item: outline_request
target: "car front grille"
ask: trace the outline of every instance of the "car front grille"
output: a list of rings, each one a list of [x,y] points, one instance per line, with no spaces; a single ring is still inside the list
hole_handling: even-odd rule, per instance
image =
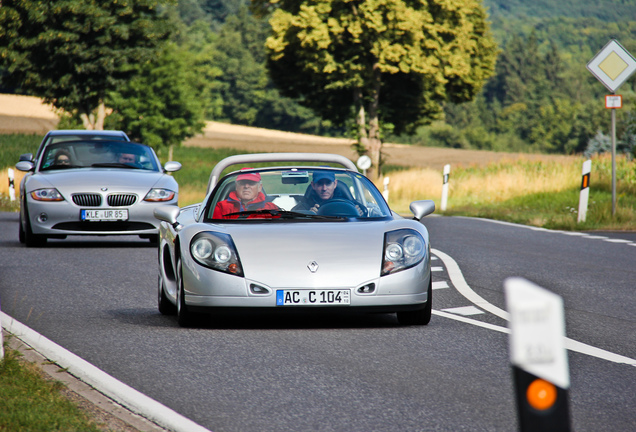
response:
[[[133,194],[111,194],[107,196],[107,202],[109,206],[118,207],[127,206],[131,206],[136,202],[137,196]]]
[[[97,207],[101,205],[102,198],[101,195],[92,193],[81,193],[79,194],[73,194],[72,199],[75,204],[79,206],[92,207]]]

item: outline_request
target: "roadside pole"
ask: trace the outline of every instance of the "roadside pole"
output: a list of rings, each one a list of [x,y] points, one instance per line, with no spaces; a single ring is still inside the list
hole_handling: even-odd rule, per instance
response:
[[[3,332],[1,318],[1,313],[0,316],[0,361],[4,360],[4,351]],[[0,304],[0,313],[1,311],[1,302]]]
[[[14,179],[15,180],[14,174],[14,170],[10,168],[8,169],[8,173],[9,189],[10,201],[14,201],[16,200]]]
[[[448,194],[448,188],[449,188],[448,184],[450,172],[450,164],[446,164],[443,169],[443,179],[442,194],[440,207],[442,211],[446,211],[447,206]]]
[[[578,213],[577,220],[578,223],[585,222],[589,199],[590,174],[591,172],[591,160],[587,160],[583,163],[582,170],[582,178],[580,194]]]
[[[565,324],[562,298],[557,295],[522,278],[509,278],[504,283],[507,309],[510,314],[510,353],[517,405],[519,428],[520,432],[571,432],[568,393],[570,382],[567,354],[564,343],[565,335]]]
[[[608,106],[608,99],[611,103],[616,103],[616,98],[622,102],[619,95],[615,95],[615,91],[636,71],[636,59],[623,47],[616,40],[612,40],[603,47],[585,67],[613,94],[605,97],[606,107],[611,109],[612,161],[612,216],[614,216],[616,211],[616,118],[615,109],[621,106]]]
[[[390,179],[389,177],[385,177],[383,182],[384,186],[383,195],[384,198],[387,202],[388,204],[389,198],[389,187]]]

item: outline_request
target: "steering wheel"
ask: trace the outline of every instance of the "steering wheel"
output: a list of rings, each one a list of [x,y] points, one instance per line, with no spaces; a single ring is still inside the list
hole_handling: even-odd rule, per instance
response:
[[[320,215],[338,216],[349,217],[366,217],[368,212],[364,206],[356,202],[344,199],[334,198],[323,204],[318,209],[317,214]]]

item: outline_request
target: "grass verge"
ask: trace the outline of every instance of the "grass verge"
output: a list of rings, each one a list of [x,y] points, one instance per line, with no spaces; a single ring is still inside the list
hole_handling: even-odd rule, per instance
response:
[[[65,387],[61,382],[44,379],[39,368],[36,364],[23,361],[19,352],[11,349],[5,344],[5,357],[0,362],[0,414],[0,431],[40,431],[44,432],[59,431],[97,432],[101,430],[92,420],[72,402],[63,396],[60,391]]]

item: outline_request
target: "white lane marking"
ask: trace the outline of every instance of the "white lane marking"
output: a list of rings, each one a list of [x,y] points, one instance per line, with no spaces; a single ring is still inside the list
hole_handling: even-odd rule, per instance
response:
[[[434,290],[448,288],[450,287],[446,281],[435,281],[437,282],[432,282],[432,289]]]
[[[4,313],[0,311],[0,321],[6,330],[40,353],[46,358],[52,361],[73,375],[96,389],[123,406],[157,424],[176,432],[211,432],[205,428],[140,392],[125,384],[88,362],[53,342],[37,332]]]
[[[481,314],[485,313],[483,311],[479,309],[474,306],[464,306],[466,307],[462,307],[450,308],[442,309],[442,311],[451,313],[464,316],[468,316]]]
[[[456,262],[448,255],[436,249],[432,249],[433,253],[441,259],[445,265],[453,286],[465,297],[472,303],[478,307],[504,319],[509,320],[509,313],[493,305],[474,292],[466,282],[460,269]]]
[[[439,272],[443,271],[443,267],[431,267],[431,271],[434,272]]]
[[[509,334],[510,332],[509,328],[499,326],[484,322],[472,319],[461,316],[453,315],[453,314],[436,310],[434,310],[431,312],[435,315],[447,318],[466,323],[491,330],[497,331],[503,333]]]
[[[465,297],[475,305],[504,319],[509,322],[509,313],[489,303],[471,289],[465,280],[461,271],[457,263],[448,255],[436,249],[430,250],[441,259],[445,265],[453,286]],[[584,354],[616,363],[624,363],[632,366],[636,366],[636,359],[634,359],[607,351],[566,337],[564,342],[567,349]],[[464,322],[476,325],[474,320],[467,321],[468,319],[463,317],[459,317],[455,315],[437,311],[433,311],[438,315]],[[489,328],[484,325],[479,324],[480,327]]]
[[[432,261],[437,260],[438,260],[438,258],[434,256],[431,256],[431,260],[434,260]]]
[[[490,219],[461,216],[453,216],[457,218],[476,219],[487,222],[510,226],[527,229],[535,231],[554,233],[562,234],[572,236],[579,236],[583,238],[599,239],[601,240],[619,244],[625,244],[631,246],[636,246],[636,243],[630,240],[618,239],[605,240],[607,237],[591,235],[584,232],[579,232],[556,230],[552,230],[544,228],[518,224],[510,222],[494,220]]]

